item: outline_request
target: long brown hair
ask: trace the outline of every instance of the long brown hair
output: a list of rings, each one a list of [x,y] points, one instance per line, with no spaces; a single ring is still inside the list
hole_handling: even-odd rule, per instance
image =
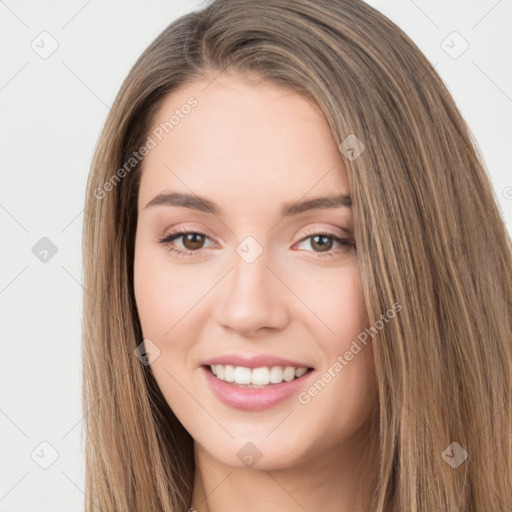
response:
[[[377,479],[366,492],[373,499],[372,512],[497,511],[512,506],[512,260],[510,240],[473,137],[439,76],[412,41],[390,20],[360,0],[216,0],[200,11],[189,13],[170,24],[142,54],[126,78],[108,116],[91,167],[86,196],[83,242],[84,282],[83,368],[86,451],[86,510],[185,512],[190,505],[194,472],[193,441],[164,399],[149,369],[133,355],[142,338],[133,292],[133,268],[140,162],[131,159],[146,142],[152,119],[167,94],[196,79],[214,79],[216,75],[230,69],[292,89],[319,104],[341,150],[355,141],[359,155],[344,154],[351,189],[358,257],[370,325],[397,300],[403,308],[373,342],[379,402],[375,431]]]

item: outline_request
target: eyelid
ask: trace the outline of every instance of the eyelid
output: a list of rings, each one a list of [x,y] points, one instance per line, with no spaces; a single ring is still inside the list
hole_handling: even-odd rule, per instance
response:
[[[169,237],[175,234],[188,233],[195,233],[204,235],[212,240],[216,240],[216,237],[212,235],[210,231],[207,228],[191,225],[184,224],[186,225],[179,225],[179,226],[164,230],[164,233],[157,238],[160,240]]]
[[[305,237],[324,234],[330,236],[342,238],[353,238],[353,234],[350,230],[346,229],[336,226],[325,227],[325,225],[314,225],[313,227],[309,227],[304,231],[302,232],[301,236],[298,241],[302,241]]]

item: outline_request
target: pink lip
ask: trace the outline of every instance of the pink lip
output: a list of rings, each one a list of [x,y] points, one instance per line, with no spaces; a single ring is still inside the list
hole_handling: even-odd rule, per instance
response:
[[[226,355],[212,358],[207,360],[202,363],[204,365],[212,365],[217,364],[238,366],[250,368],[269,367],[276,366],[302,368],[310,368],[310,365],[295,361],[284,359],[273,355],[265,354],[249,356],[245,356],[240,354],[235,354],[231,355]]]
[[[274,384],[264,388],[257,388],[241,387],[226,382],[215,377],[208,366],[203,366],[201,369],[210,388],[215,396],[221,401],[227,405],[237,409],[248,411],[257,411],[266,409],[272,407],[288,398],[299,391],[305,384],[307,380],[313,372],[308,372],[302,376],[291,381],[278,384]],[[287,364],[287,366],[295,366],[295,364]],[[241,363],[236,366],[244,366]],[[280,366],[278,363],[273,366]],[[306,367],[300,365],[296,367]]]

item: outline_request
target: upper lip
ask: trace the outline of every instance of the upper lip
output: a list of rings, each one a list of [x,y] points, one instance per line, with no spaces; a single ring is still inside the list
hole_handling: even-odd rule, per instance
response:
[[[230,355],[223,355],[211,358],[203,362],[203,365],[216,365],[214,364],[228,365],[251,368],[268,367],[276,366],[302,368],[311,368],[310,365],[268,354],[253,355],[234,354]]]

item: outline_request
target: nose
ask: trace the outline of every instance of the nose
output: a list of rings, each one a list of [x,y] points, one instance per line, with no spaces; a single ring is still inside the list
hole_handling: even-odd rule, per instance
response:
[[[290,292],[280,279],[276,275],[276,270],[269,267],[265,251],[256,260],[249,263],[235,253],[233,259],[233,267],[226,279],[225,285],[220,291],[220,297],[217,312],[218,323],[226,329],[237,333],[245,337],[256,337],[265,332],[283,329],[290,322]]]

